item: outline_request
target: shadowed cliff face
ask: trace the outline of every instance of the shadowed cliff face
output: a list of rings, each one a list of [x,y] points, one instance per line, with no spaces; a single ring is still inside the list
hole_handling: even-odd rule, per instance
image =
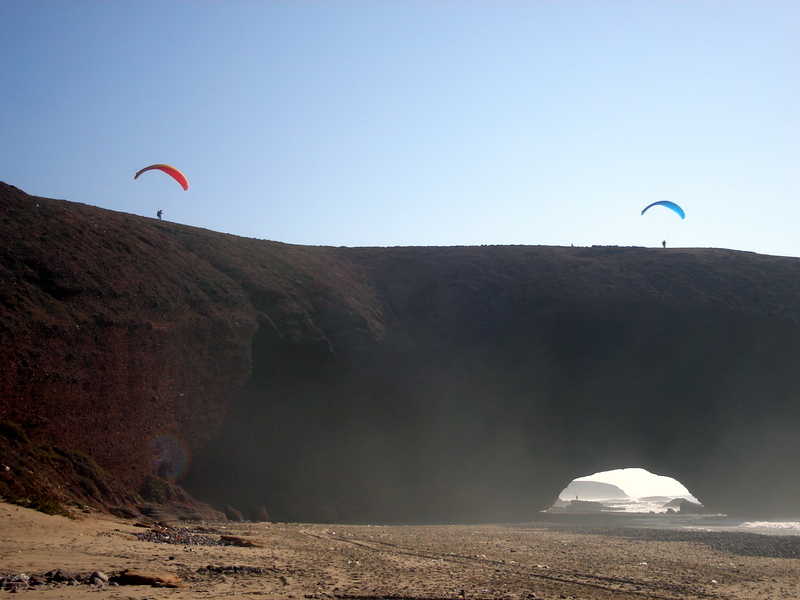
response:
[[[484,521],[530,519],[577,475],[636,465],[679,479],[709,507],[728,513],[787,514],[800,502],[800,485],[793,475],[800,442],[794,433],[800,421],[795,363],[800,341],[800,260],[729,251],[690,249],[503,247],[407,248],[342,248],[302,247],[241,238],[65,202],[31,197],[9,186],[0,186],[4,248],[0,250],[0,361],[11,366],[0,375],[0,418],[26,423],[39,435],[86,452],[134,489],[155,469],[175,474],[196,497],[249,511],[265,505],[274,519],[370,521]],[[161,466],[150,441],[164,435],[181,440],[193,458],[187,470]]]

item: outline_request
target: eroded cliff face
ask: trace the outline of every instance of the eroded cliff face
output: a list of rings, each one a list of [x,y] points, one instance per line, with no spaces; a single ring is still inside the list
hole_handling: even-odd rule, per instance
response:
[[[480,521],[530,519],[574,477],[617,467],[639,466],[680,479],[704,504],[727,513],[789,514],[800,500],[800,485],[793,476],[800,443],[796,360],[800,339],[800,260],[710,249],[574,248],[529,247],[357,248],[302,247],[241,238],[55,200],[30,197],[10,186],[0,186],[4,246],[0,251],[0,362],[0,419],[23,423],[38,437],[88,453],[134,491],[153,473],[178,478],[194,495],[219,506],[229,503],[247,512],[266,505],[273,519],[371,521]],[[163,440],[178,440],[176,453],[163,451]]]

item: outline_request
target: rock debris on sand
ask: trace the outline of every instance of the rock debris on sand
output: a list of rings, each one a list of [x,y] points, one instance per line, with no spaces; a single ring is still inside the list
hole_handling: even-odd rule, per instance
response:
[[[94,571],[87,573],[76,573],[58,569],[39,574],[30,575],[21,573],[0,577],[0,589],[13,592],[40,587],[91,585],[96,587],[134,585],[144,585],[156,587],[182,587],[182,582],[180,578],[173,574],[165,572],[128,569],[110,576],[101,571]]]
[[[87,573],[78,573],[58,569],[43,573],[30,575],[22,573],[0,576],[0,590],[15,591],[38,587],[62,585],[85,585],[104,586],[110,583],[110,577],[101,571],[94,571]]]
[[[239,536],[229,535],[210,535],[197,530],[208,531],[207,528],[192,529],[183,527],[172,527],[156,526],[145,532],[135,534],[138,539],[150,542],[194,546],[218,546],[259,547],[256,543]]]
[[[270,568],[249,566],[241,566],[235,565],[227,566],[223,566],[207,565],[209,566],[197,568],[197,573],[200,575],[262,575],[274,571],[274,570]]]

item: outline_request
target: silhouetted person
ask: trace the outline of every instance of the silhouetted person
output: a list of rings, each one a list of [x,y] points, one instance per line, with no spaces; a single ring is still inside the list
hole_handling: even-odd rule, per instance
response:
[[[666,241],[664,241],[666,240],[662,241],[662,247],[665,248],[666,248]]]
[[[159,220],[162,220],[163,210],[159,209],[157,212],[157,216]]]

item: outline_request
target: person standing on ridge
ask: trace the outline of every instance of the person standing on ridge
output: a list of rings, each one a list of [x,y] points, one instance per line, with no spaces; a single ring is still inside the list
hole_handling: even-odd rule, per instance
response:
[[[664,241],[666,240],[662,241],[662,247],[665,248],[666,248],[666,241]]]
[[[160,208],[157,212],[157,216],[159,220],[162,220],[163,210],[161,209]]]

